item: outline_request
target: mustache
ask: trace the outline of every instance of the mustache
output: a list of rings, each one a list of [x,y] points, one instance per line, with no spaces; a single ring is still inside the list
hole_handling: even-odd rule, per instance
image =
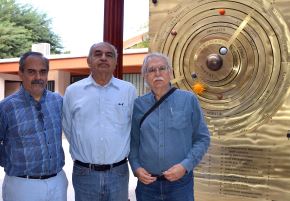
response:
[[[156,77],[153,79],[153,83],[155,81],[164,81],[164,78],[162,77]]]
[[[33,80],[32,79],[31,84],[39,84],[44,85],[44,81],[42,80]]]

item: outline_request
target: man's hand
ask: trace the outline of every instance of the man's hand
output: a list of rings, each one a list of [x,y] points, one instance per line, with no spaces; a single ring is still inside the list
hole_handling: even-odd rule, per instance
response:
[[[175,181],[179,179],[185,175],[186,171],[186,170],[181,164],[177,164],[173,166],[164,172],[163,173],[163,174],[167,180],[171,181]]]
[[[152,177],[150,173],[148,173],[145,169],[140,167],[141,168],[137,168],[135,172],[135,176],[143,183],[145,184],[149,184],[155,181],[156,181],[156,177]]]

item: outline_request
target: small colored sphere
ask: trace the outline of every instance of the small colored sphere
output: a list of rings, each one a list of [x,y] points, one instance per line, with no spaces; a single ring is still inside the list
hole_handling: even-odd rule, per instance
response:
[[[196,94],[201,95],[205,90],[205,86],[204,88],[203,84],[199,83],[195,83],[192,87],[193,90]]]
[[[226,55],[228,51],[229,50],[225,47],[221,47],[219,51],[221,55]]]
[[[225,9],[220,9],[219,12],[220,15],[224,15],[225,13]]]
[[[222,100],[223,99],[223,95],[222,94],[218,94],[217,96],[218,100]]]
[[[192,73],[191,75],[192,79],[196,79],[197,77],[196,73]]]
[[[171,33],[171,35],[176,36],[177,35],[177,31],[176,30],[172,30]]]

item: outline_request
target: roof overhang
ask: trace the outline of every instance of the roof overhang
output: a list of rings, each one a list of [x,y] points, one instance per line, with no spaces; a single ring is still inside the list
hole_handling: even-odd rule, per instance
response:
[[[89,68],[87,64],[87,56],[81,56],[62,54],[64,55],[50,55],[46,57],[49,59],[50,65],[50,70],[59,70],[71,72],[73,74],[80,74],[80,75],[89,73]],[[148,52],[148,48],[143,48],[145,49],[140,49],[124,50],[123,57],[123,73],[140,73],[144,57]],[[19,58],[14,58],[10,59],[0,59],[0,73],[5,73],[14,74],[18,72],[19,66]]]

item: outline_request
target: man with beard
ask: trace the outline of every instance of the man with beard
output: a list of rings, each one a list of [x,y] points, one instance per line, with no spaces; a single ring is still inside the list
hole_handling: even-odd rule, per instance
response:
[[[131,140],[131,149],[129,159],[134,174],[138,179],[136,191],[136,196],[138,201],[194,201],[193,188],[193,170],[198,164],[207,150],[210,142],[209,132],[196,96],[193,93],[175,88],[170,85],[170,79],[172,75],[172,67],[167,56],[157,53],[150,53],[145,57],[141,70],[145,80],[152,91],[136,99],[134,106],[132,121]]]
[[[38,201],[42,200],[53,201],[67,201],[67,188],[68,182],[65,174],[62,169],[64,165],[64,154],[62,146],[62,128],[61,124],[62,98],[59,94],[46,90],[49,67],[49,61],[41,53],[35,52],[27,52],[20,58],[19,65],[19,75],[22,80],[22,84],[17,92],[7,97],[0,102],[0,165],[4,167],[5,175],[2,189],[2,196],[4,201]]]

